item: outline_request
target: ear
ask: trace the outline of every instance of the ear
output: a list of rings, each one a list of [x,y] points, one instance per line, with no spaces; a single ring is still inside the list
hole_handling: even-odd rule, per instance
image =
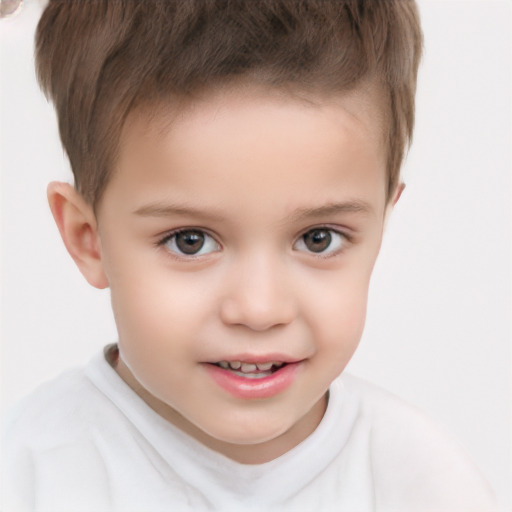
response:
[[[399,183],[395,190],[394,196],[393,197],[392,204],[394,207],[400,198],[406,186],[405,183],[401,182],[402,183]]]
[[[92,208],[72,186],[66,183],[53,182],[48,185],[47,194],[50,208],[66,248],[87,281],[93,286],[100,289],[107,288],[109,284],[103,268],[101,257],[101,246],[97,226],[97,222]]]
[[[406,186],[405,183],[401,182],[397,186],[393,194],[391,201],[388,202],[385,211],[384,217],[383,231],[386,227],[394,207],[400,198]]]

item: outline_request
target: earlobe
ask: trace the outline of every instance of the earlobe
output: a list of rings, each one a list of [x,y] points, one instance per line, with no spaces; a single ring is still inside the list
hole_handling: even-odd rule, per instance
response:
[[[48,187],[47,192],[50,208],[66,248],[87,281],[93,286],[100,289],[108,287],[109,283],[102,264],[100,243],[95,215],[91,206],[87,204],[80,194],[70,184],[59,182],[51,182]]]

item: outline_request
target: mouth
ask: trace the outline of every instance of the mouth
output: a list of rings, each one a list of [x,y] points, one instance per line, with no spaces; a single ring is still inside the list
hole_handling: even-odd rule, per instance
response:
[[[218,367],[228,371],[240,377],[252,379],[259,379],[271,376],[273,374],[280,369],[284,367],[287,363],[279,361],[273,361],[253,363],[240,361],[228,361],[224,360],[213,364]]]
[[[291,386],[303,368],[304,360],[292,360],[274,356],[269,356],[268,360],[257,358],[247,358],[242,357],[231,360],[224,360],[207,363],[205,367],[211,377],[222,389],[238,399],[263,399],[273,397],[283,392]]]

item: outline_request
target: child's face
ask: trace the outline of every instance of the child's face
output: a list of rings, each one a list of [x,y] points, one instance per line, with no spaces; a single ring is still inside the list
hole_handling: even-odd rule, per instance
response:
[[[268,92],[243,92],[232,90],[212,95],[180,111],[153,118],[131,115],[124,129],[118,164],[98,209],[102,264],[109,282],[119,335],[121,375],[161,414],[200,440],[239,460],[258,461],[241,455],[243,450],[257,445],[260,458],[271,459],[299,443],[316,428],[326,408],[326,391],[351,358],[359,342],[364,324],[369,280],[380,246],[386,211],[385,156],[376,104],[363,95],[343,96],[310,103]]]

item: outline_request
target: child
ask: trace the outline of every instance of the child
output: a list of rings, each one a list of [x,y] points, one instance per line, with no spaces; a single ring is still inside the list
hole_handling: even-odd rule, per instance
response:
[[[55,182],[48,189],[50,205],[67,249],[90,284],[110,290],[120,340],[86,366],[44,386],[25,401],[11,419],[7,445],[10,510],[95,511],[222,510],[493,511],[494,503],[485,483],[457,447],[419,413],[375,387],[342,374],[362,335],[369,279],[380,245],[385,223],[402,190],[399,173],[404,148],[412,133],[415,83],[422,39],[414,3],[403,1],[360,2],[276,0],[254,1],[118,1],[50,2],[37,31],[37,64],[42,87],[56,104],[62,139],[75,174],[75,187]]]

